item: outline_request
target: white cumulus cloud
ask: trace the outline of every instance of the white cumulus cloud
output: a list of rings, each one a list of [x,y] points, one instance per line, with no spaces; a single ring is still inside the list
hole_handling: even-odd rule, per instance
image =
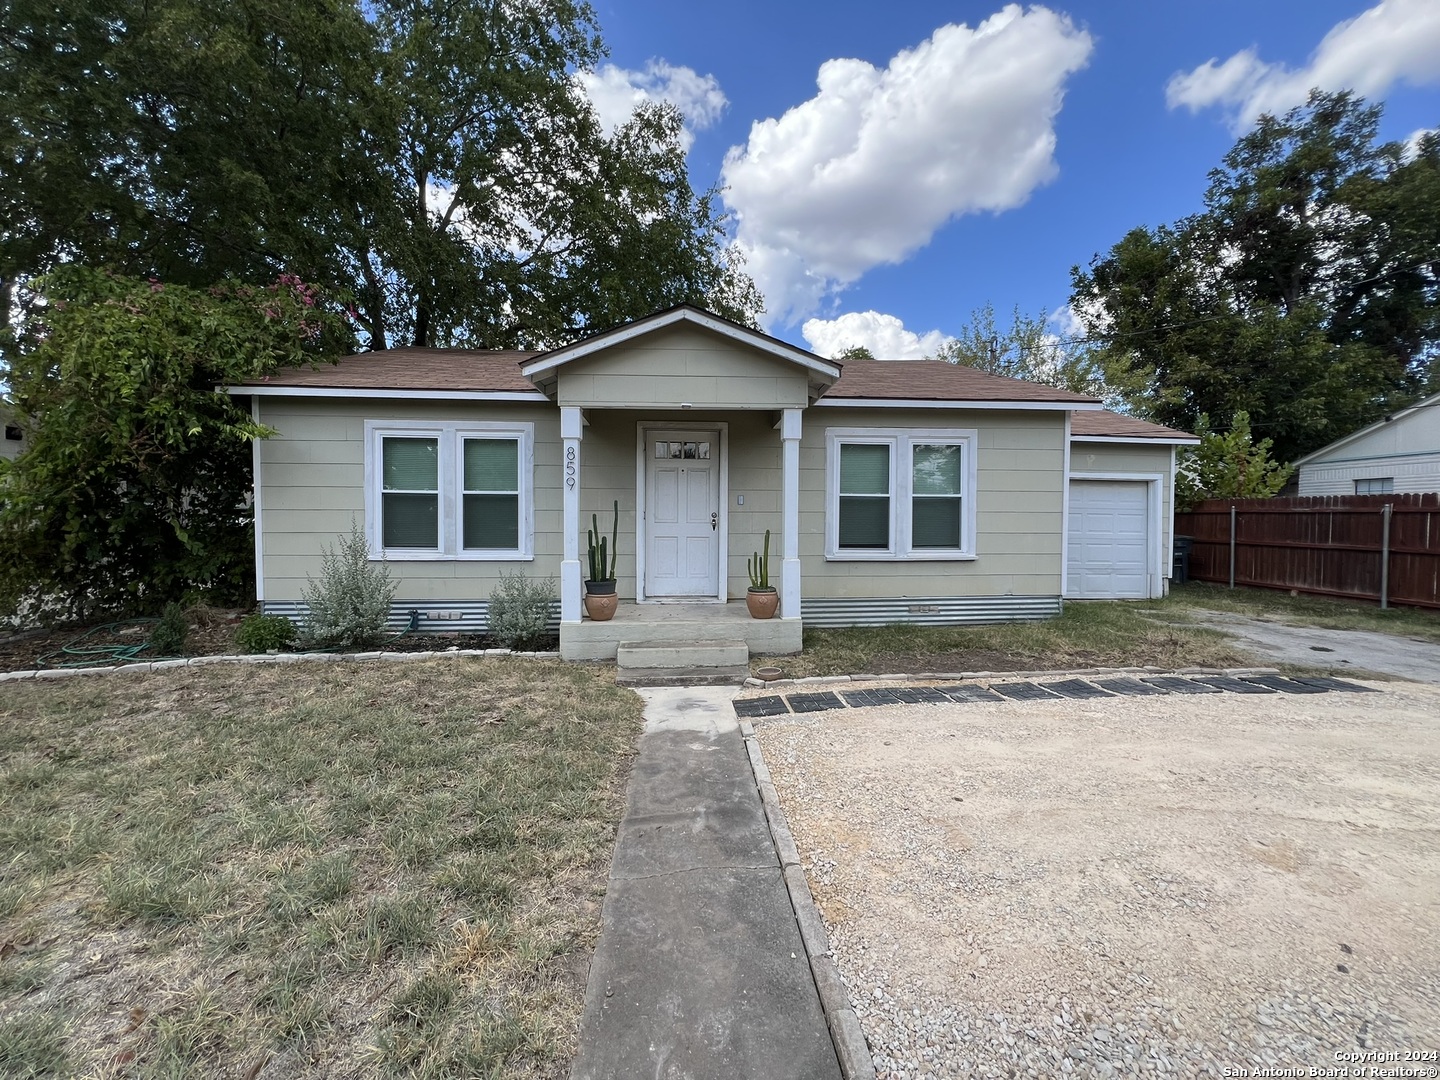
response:
[[[1167,102],[1171,108],[1186,107],[1194,111],[1214,105],[1230,110],[1233,127],[1243,131],[1262,113],[1278,115],[1305,101],[1311,88],[1333,91],[1351,89],[1365,97],[1381,97],[1397,82],[1424,84],[1440,81],[1440,4],[1433,0],[1382,0],[1379,4],[1331,28],[1302,69],[1293,69],[1282,63],[1263,61],[1254,47],[1236,53],[1223,61],[1214,58],[1188,72],[1176,73],[1166,86]]]
[[[672,103],[686,118],[681,140],[687,152],[693,142],[694,132],[710,127],[721,117],[728,102],[714,75],[701,75],[691,68],[672,65],[662,60],[651,60],[643,70],[629,70],[608,63],[591,72],[580,72],[574,77],[594,106],[603,128],[610,133],[628,121],[638,106],[651,101]]]
[[[902,320],[893,315],[869,310],[862,312],[849,312],[828,320],[814,318],[804,321],[802,332],[812,352],[832,359],[848,347],[863,346],[878,360],[902,360],[919,359],[934,355],[951,339],[936,329],[920,335],[905,328]]]
[[[1440,129],[1426,129],[1422,128],[1413,132],[1403,143],[1402,160],[1411,161],[1419,154],[1422,142],[1426,136],[1434,136],[1440,133]]]
[[[1056,174],[1054,120],[1060,109],[1067,78],[1087,63],[1093,40],[1067,18],[1040,6],[1024,10],[1013,3],[977,26],[946,24],[916,47],[898,53],[883,70],[859,59],[833,59],[819,67],[817,94],[779,117],[753,123],[746,146],[731,148],[722,171],[726,202],[738,221],[736,241],[766,299],[770,323],[789,323],[816,310],[822,298],[852,282],[873,266],[901,261],[926,244],[947,221],[965,213],[1002,211],[1016,207]]]

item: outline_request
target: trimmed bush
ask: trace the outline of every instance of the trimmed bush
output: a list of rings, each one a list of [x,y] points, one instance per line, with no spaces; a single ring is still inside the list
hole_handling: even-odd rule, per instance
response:
[[[298,639],[302,646],[320,648],[364,648],[377,644],[387,636],[387,621],[396,586],[383,562],[370,562],[367,540],[358,524],[352,522],[351,534],[339,538],[337,549],[323,548],[321,572],[318,581],[307,576],[307,586],[301,595],[309,610],[306,621],[299,630]]]
[[[281,650],[293,643],[297,636],[296,626],[286,617],[275,615],[265,615],[256,613],[243,618],[236,632],[237,645],[247,653],[263,653],[273,650]]]
[[[489,597],[488,624],[490,636],[512,650],[532,650],[545,640],[555,595],[555,579],[551,577],[532,582],[523,572],[503,573],[499,582]]]

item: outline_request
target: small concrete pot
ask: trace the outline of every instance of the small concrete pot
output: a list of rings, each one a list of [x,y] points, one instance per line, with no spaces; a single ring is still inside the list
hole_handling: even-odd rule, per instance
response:
[[[774,617],[778,606],[778,591],[772,587],[762,589],[752,587],[747,590],[746,601],[748,611],[752,618],[759,619],[768,619]]]

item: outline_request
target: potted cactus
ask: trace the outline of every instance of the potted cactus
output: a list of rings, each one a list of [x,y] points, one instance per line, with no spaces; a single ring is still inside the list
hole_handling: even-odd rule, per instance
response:
[[[584,604],[587,615],[594,621],[606,621],[612,618],[617,608],[616,579],[618,527],[618,499],[614,504],[614,518],[611,535],[608,539],[601,534],[597,515],[592,514],[592,528],[587,531],[587,550],[589,577],[585,582]]]
[[[778,606],[778,592],[769,583],[768,563],[771,532],[768,528],[764,535],[763,552],[754,552],[748,563],[750,583],[746,596],[747,608],[751,617],[758,619],[773,618]]]

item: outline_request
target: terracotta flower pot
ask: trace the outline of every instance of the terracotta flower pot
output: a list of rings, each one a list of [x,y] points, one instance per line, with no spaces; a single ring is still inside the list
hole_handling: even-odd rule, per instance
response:
[[[772,587],[763,589],[751,588],[747,590],[746,597],[747,608],[752,618],[761,619],[768,619],[774,616],[778,607],[778,591]]]
[[[615,581],[585,581],[586,591],[583,601],[586,613],[592,621],[607,621],[614,617],[618,604]]]

